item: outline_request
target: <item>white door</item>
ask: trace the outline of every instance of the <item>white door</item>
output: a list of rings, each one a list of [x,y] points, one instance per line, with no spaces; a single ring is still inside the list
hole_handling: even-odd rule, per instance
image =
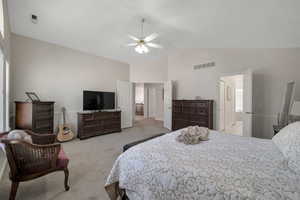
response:
[[[250,137],[252,137],[252,120],[253,116],[252,103],[252,99],[253,81],[253,74],[251,70],[249,70],[244,73],[243,96],[243,136]]]
[[[134,102],[133,91],[133,83],[126,81],[117,81],[117,105],[120,110],[121,108],[121,128],[128,128],[133,126],[133,106]]]
[[[172,81],[168,81],[164,83],[164,127],[170,130],[172,129],[172,109],[173,91],[173,86]]]

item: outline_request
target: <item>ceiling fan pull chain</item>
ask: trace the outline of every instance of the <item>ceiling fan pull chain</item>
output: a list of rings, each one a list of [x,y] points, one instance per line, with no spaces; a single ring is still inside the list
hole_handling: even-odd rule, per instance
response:
[[[145,19],[143,17],[141,25],[141,37],[144,38],[144,25]]]

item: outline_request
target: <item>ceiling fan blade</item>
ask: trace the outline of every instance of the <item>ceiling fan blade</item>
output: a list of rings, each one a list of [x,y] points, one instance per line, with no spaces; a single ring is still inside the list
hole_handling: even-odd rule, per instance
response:
[[[144,41],[147,42],[149,42],[157,38],[158,36],[158,34],[156,33],[154,33],[150,35],[146,37],[145,37]]]
[[[130,43],[125,46],[135,46],[139,44],[137,43]]]
[[[158,44],[152,43],[146,43],[147,46],[154,48],[163,48],[163,46]]]
[[[130,36],[128,37],[135,41],[139,41],[141,40],[136,37],[131,35],[127,35]]]

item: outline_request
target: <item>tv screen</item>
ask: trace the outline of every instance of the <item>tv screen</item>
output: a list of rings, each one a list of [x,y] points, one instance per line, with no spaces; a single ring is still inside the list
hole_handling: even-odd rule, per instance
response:
[[[83,110],[95,110],[110,109],[114,109],[115,107],[115,94],[112,92],[106,92],[88,91],[83,91]]]

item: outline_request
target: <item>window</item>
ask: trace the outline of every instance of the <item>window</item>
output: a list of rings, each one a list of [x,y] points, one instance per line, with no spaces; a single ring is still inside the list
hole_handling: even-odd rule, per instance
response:
[[[235,112],[243,112],[243,89],[235,89]]]
[[[3,4],[3,0],[0,0],[0,31],[2,35],[3,38],[4,36],[4,13]]]
[[[9,64],[6,60],[5,62],[5,57],[0,49],[0,92],[0,131],[8,131],[9,129]]]
[[[5,131],[5,92],[4,94],[5,86],[5,68],[3,60],[4,58],[2,51],[0,51],[0,132]]]
[[[9,73],[10,75],[9,70],[10,72],[9,64],[6,60],[5,63],[5,92],[4,90],[5,96],[5,105],[4,103],[5,114],[4,127],[7,132],[10,128],[9,121],[10,123],[9,115],[10,117],[9,108],[9,86],[10,88],[9,82],[10,78],[9,80]]]

